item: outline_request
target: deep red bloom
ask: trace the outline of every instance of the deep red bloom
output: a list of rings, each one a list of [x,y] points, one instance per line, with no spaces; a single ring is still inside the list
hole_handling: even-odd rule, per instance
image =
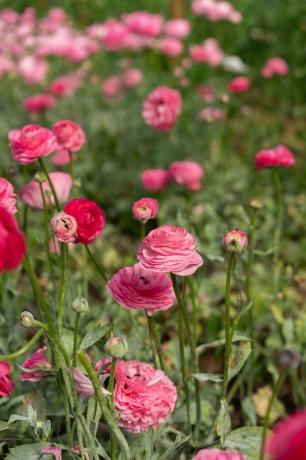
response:
[[[104,214],[98,205],[93,201],[82,198],[75,198],[68,202],[65,207],[64,210],[65,213],[71,215],[76,219],[78,227],[77,230],[77,235],[75,243],[79,243],[88,244],[97,238],[102,232],[104,228],[106,222]]]
[[[25,254],[26,249],[26,245],[25,238],[23,234],[20,230],[17,223],[12,215],[6,210],[4,208],[0,208],[0,271],[8,271],[13,270],[18,267],[21,263]]]
[[[11,379],[10,373],[11,367],[9,363],[5,361],[0,361],[0,398],[9,396],[12,392],[14,388],[14,385]]]

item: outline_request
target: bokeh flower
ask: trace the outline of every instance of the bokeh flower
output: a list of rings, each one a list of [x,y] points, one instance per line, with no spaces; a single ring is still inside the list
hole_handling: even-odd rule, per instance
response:
[[[143,172],[141,178],[143,186],[149,191],[152,192],[159,192],[165,189],[172,178],[167,170],[156,168],[158,169],[148,169]]]
[[[12,215],[4,208],[0,207],[0,273],[3,271],[10,271],[15,269],[21,264],[25,254],[26,250],[26,243],[25,238],[23,234],[20,230],[16,221]]]
[[[274,148],[266,149],[260,151],[256,154],[255,161],[256,169],[258,170],[266,168],[274,167],[278,167],[287,168],[292,167],[295,163],[295,158],[293,154],[285,145],[279,145]]]
[[[179,161],[171,163],[169,167],[169,171],[170,175],[175,182],[180,185],[184,186],[192,191],[198,191],[201,187],[201,179],[204,174],[204,170],[201,165],[196,162],[190,161]]]
[[[151,92],[143,103],[143,109],[142,114],[146,124],[158,131],[169,131],[174,126],[181,111],[181,106],[182,102],[180,93],[176,90],[165,86],[160,86]]]
[[[11,378],[10,374],[11,370],[11,366],[9,362],[5,361],[0,361],[0,398],[10,396],[14,388],[14,384]]]
[[[11,214],[15,214],[17,212],[16,203],[16,195],[14,191],[13,185],[7,180],[4,178],[0,176],[0,208],[3,208]]]

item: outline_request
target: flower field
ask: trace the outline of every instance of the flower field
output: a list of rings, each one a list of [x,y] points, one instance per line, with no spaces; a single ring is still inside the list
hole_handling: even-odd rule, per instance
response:
[[[298,0],[287,2],[256,0],[192,0],[74,1],[2,0],[0,4],[0,143],[2,155],[0,169],[0,458],[11,460],[81,459],[86,460],[306,460],[306,302],[305,94],[306,80],[305,57],[306,5]]]

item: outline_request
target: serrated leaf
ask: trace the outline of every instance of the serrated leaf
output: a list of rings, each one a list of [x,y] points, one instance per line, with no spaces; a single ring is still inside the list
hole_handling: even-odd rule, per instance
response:
[[[251,352],[251,345],[250,341],[241,341],[237,344],[233,344],[232,349],[231,355],[229,363],[229,375],[228,380],[230,380],[239,373],[249,356]]]
[[[233,431],[227,435],[225,442],[225,447],[231,450],[237,450],[242,453],[246,456],[247,460],[258,460],[259,455],[261,446],[262,436],[262,427],[247,427],[239,428]]]
[[[180,440],[177,441],[159,458],[159,460],[166,460],[171,458],[172,454],[174,454],[174,452],[177,456],[178,452],[177,451],[179,450],[181,446],[187,442],[188,442],[191,437],[191,435],[190,435]]]
[[[91,330],[86,333],[81,342],[80,346],[80,350],[84,350],[92,346],[110,332],[112,326],[108,325],[104,325],[106,326],[97,326]]]
[[[224,379],[223,378],[222,374],[203,373],[195,373],[197,374],[192,374],[192,377],[201,382],[211,381],[214,382],[220,382]]]

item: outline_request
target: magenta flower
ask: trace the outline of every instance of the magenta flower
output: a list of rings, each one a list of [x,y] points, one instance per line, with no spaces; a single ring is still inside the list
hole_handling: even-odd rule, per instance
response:
[[[54,106],[55,102],[55,98],[51,95],[45,94],[38,94],[33,96],[32,96],[24,100],[23,105],[25,109],[29,112],[35,113],[39,113],[45,111],[50,108]]]
[[[77,223],[74,217],[67,214],[63,212],[60,212],[52,217],[50,224],[53,232],[56,238],[59,242],[68,243],[74,243],[76,239],[77,233]]]
[[[143,105],[143,109],[142,113],[145,123],[154,129],[160,131],[169,131],[174,126],[181,111],[181,106],[182,102],[180,93],[176,90],[165,86],[161,86],[152,91],[144,102]]]
[[[55,460],[62,460],[61,448],[53,447],[47,447],[41,449],[41,453],[44,455],[51,455],[53,456]]]
[[[229,91],[233,93],[240,93],[247,92],[251,87],[251,82],[247,77],[239,76],[237,77],[235,77],[229,84]]]
[[[190,33],[191,29],[191,25],[189,21],[183,18],[177,18],[169,20],[165,23],[164,28],[164,33],[168,36],[170,36],[179,39],[183,39],[187,37]]]
[[[176,183],[185,187],[192,191],[198,191],[201,187],[201,179],[204,174],[204,169],[198,163],[191,161],[179,161],[171,163],[169,168],[169,172],[171,177]]]
[[[159,15],[149,13],[145,11],[135,11],[134,13],[128,14],[123,17],[123,20],[125,24],[131,31],[143,36],[150,37],[155,37],[161,34],[163,23],[163,17]]]
[[[175,296],[170,278],[164,273],[159,273],[148,270],[142,267],[141,264],[135,264],[134,266],[126,267],[118,271],[107,284],[107,289],[115,301],[125,308],[130,309],[144,309],[150,314],[169,309],[175,302]]]
[[[110,75],[102,84],[102,93],[104,97],[108,98],[112,98],[120,96],[122,94],[123,86],[121,78],[117,75]]]
[[[213,38],[208,38],[201,44],[191,46],[189,51],[190,57],[193,61],[201,63],[205,62],[209,65],[213,67],[220,65],[223,59],[224,55],[223,51],[221,49],[217,40]]]
[[[64,151],[73,152],[79,151],[84,144],[86,140],[85,134],[81,127],[76,123],[70,120],[61,120],[53,125],[52,130],[56,138],[60,152]]]
[[[15,214],[17,212],[16,203],[16,195],[14,191],[13,185],[3,177],[0,177],[0,207],[4,208],[5,210],[11,214]]]
[[[288,63],[283,59],[278,57],[275,57],[268,59],[265,63],[261,71],[262,76],[266,78],[271,78],[276,75],[284,76],[284,75],[288,74],[289,70],[289,68]]]
[[[166,55],[166,56],[174,58],[177,57],[183,53],[184,47],[181,41],[175,38],[170,37],[166,37],[162,39],[161,39],[158,44],[158,48],[162,54]]]
[[[137,256],[140,263],[143,268],[157,272],[170,273],[176,274],[182,276],[187,276],[193,274],[203,263],[202,257],[195,251],[196,243],[195,239],[185,228],[168,225],[164,225],[150,232],[143,241],[138,251]]]
[[[163,169],[146,169],[142,174],[141,178],[144,188],[149,191],[152,192],[159,192],[165,189],[170,181],[171,179],[170,175],[168,171]]]
[[[159,208],[159,205],[157,200],[150,198],[141,198],[141,199],[134,202],[132,208],[132,212],[134,219],[139,221],[143,223],[145,223],[149,220],[153,219],[157,216]]]
[[[285,145],[279,145],[274,148],[262,150],[256,154],[255,161],[256,169],[262,169],[272,167],[280,167],[287,168],[292,167],[295,163],[295,158],[293,154]]]
[[[245,460],[245,458],[240,452],[222,450],[215,448],[211,448],[213,449],[204,449],[198,452],[197,455],[191,460]]]
[[[49,375],[49,373],[41,369],[51,369],[52,367],[51,363],[48,362],[45,356],[45,353],[47,349],[47,346],[43,346],[45,347],[40,348],[36,351],[28,358],[22,363],[22,368],[32,371],[31,372],[27,371],[23,371],[20,376],[20,380],[23,381],[37,382]]]
[[[125,70],[123,74],[122,75],[122,83],[124,87],[129,89],[134,88],[141,84],[143,80],[143,76],[142,71],[136,68],[131,68],[126,70]]]
[[[4,397],[8,397],[12,392],[14,388],[14,384],[11,378],[10,374],[11,370],[11,366],[9,362],[5,361],[0,361],[0,398]]]

